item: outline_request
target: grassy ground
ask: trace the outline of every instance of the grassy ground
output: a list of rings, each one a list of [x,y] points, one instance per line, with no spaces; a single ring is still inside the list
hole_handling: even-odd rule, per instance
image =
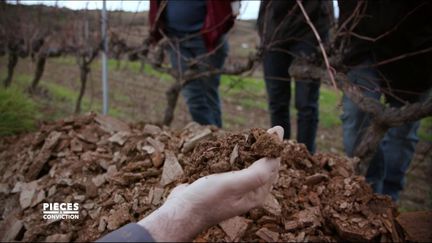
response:
[[[78,95],[77,91],[61,85],[57,83],[42,79],[39,87],[38,94],[30,96],[26,91],[31,82],[32,77],[31,74],[19,73],[15,73],[11,91],[15,91],[14,95],[20,94],[21,99],[24,99],[33,104],[35,109],[34,109],[33,113],[36,119],[50,120],[54,120],[62,118],[66,115],[70,115],[74,109],[76,100]],[[82,102],[82,112],[102,110],[100,102],[92,100],[88,97],[85,97]],[[109,115],[120,117],[122,115],[120,111],[116,109],[111,109]],[[4,72],[1,72],[0,78],[3,78]],[[46,111],[47,107],[49,112]]]
[[[64,117],[66,112],[69,116],[74,108],[78,92],[79,80],[71,79],[74,85],[71,87],[55,80],[51,77],[46,75],[42,78],[40,87],[45,97],[35,96],[31,98],[38,104],[33,110],[32,116],[38,119],[52,120]],[[267,103],[265,89],[265,85],[262,79],[250,77],[233,76],[223,75],[221,79],[221,91],[224,101],[235,104],[235,109],[240,110],[244,109],[253,110],[267,111]],[[327,129],[331,129],[342,125],[339,117],[341,110],[340,105],[341,93],[329,87],[323,86],[320,92],[320,127]],[[120,69],[117,69],[118,63],[114,60],[109,60],[109,68],[113,72],[128,72],[133,75],[142,75],[154,78],[168,86],[173,82],[172,78],[167,74],[156,71],[146,64],[141,73],[141,63],[137,62],[120,62]],[[26,72],[18,72],[14,75],[13,88],[9,95],[17,96],[18,102],[25,101],[21,104],[30,104],[28,95],[24,92],[30,83],[32,76],[31,69]],[[83,112],[90,111],[97,111],[101,110],[101,102],[94,94],[94,85],[99,85],[89,82],[87,91],[87,95],[83,98],[82,108]],[[248,123],[245,119],[230,112],[225,112],[223,116],[225,127],[234,129],[239,126],[243,126]],[[432,141],[432,117],[421,120],[421,126],[419,130],[419,137],[423,140]],[[71,57],[61,57],[63,58],[50,59],[49,62],[59,66],[75,67],[75,59]],[[127,93],[114,91],[113,90],[110,95],[113,100],[125,103],[130,103],[131,98]],[[110,109],[110,115],[121,117],[126,117],[129,115],[123,111],[122,107],[112,107]],[[97,61],[92,64],[93,73],[99,72],[100,63]],[[37,110],[45,110],[47,106],[51,106],[48,114],[41,115]],[[28,130],[34,123],[25,122],[23,130]],[[3,79],[5,75],[5,69],[0,69],[0,79]],[[293,105],[291,106],[293,119],[295,118],[295,111]],[[20,129],[11,127],[15,131],[20,131]],[[27,69],[32,64],[26,63]],[[162,110],[163,106],[160,105],[159,109]],[[26,105],[19,105],[25,108]],[[3,57],[3,62],[5,65],[5,60]]]
[[[46,70],[40,84],[40,91],[35,95],[31,96],[25,91],[29,85],[33,74],[33,64],[27,60],[20,60],[13,79],[12,88],[6,91],[0,86],[0,135],[29,131],[35,129],[39,121],[46,121],[59,119],[73,114],[79,87],[79,72],[73,57],[48,59]],[[121,62],[118,69],[116,60],[109,60],[110,100],[110,110],[109,114],[131,122],[155,122],[160,121],[166,104],[164,92],[174,81],[169,75],[153,70],[150,66],[145,65],[142,72],[140,62]],[[222,100],[224,129],[229,130],[236,130],[254,127],[269,127],[269,120],[267,106],[267,100],[264,81],[256,73],[256,77],[222,76],[220,89]],[[330,87],[322,86],[320,93],[320,120],[317,141],[319,151],[343,154],[342,143],[342,131],[339,117],[341,112],[341,93]],[[432,192],[427,174],[430,170],[430,159],[417,156],[414,160],[413,164],[407,177],[409,189],[404,192],[401,208],[407,210],[432,209]],[[101,110],[100,69],[100,64],[97,60],[92,65],[86,92],[82,105],[82,112]],[[182,127],[191,121],[184,100],[180,98],[172,127],[177,128]],[[419,135],[422,141],[432,142],[432,118],[422,119]],[[5,77],[6,58],[2,57],[0,61],[0,81]],[[295,125],[296,113],[292,104],[292,132],[296,131]]]
[[[45,97],[35,96],[31,99],[36,100],[37,106],[32,108],[33,112],[29,117],[42,118],[46,120],[52,120],[64,117],[65,113],[69,114],[73,111],[78,93],[76,88],[79,84],[79,80],[71,79],[74,83],[73,88],[63,83],[52,79],[52,77],[46,75],[42,78],[40,87]],[[221,79],[221,91],[224,101],[235,104],[235,109],[240,110],[244,109],[253,110],[267,111],[267,103],[265,89],[265,85],[262,79],[250,77],[232,76],[223,75]],[[341,93],[331,88],[323,86],[320,92],[320,127],[327,129],[331,129],[342,125],[339,117],[341,110],[340,105]],[[168,86],[173,82],[172,78],[167,74],[156,71],[146,64],[141,72],[141,64],[138,62],[120,62],[120,69],[117,69],[118,63],[114,60],[109,60],[109,68],[113,72],[128,72],[133,75],[142,75],[154,78]],[[4,95],[17,96],[16,103],[23,107],[27,107],[31,103],[28,95],[24,92],[30,83],[32,76],[31,70],[27,70],[30,72],[17,72],[14,76],[13,89],[5,93],[3,90]],[[83,112],[94,110],[95,111],[101,110],[101,102],[94,95],[94,85],[99,85],[89,82],[87,94],[83,99],[82,108]],[[421,120],[421,126],[419,130],[419,137],[423,140],[432,141],[432,117]],[[228,129],[237,127],[237,125],[243,126],[248,123],[245,119],[229,112],[223,116],[225,125]],[[75,67],[75,59],[71,57],[64,57],[62,58],[50,59],[49,62],[62,66]],[[127,93],[114,91],[110,94],[113,100],[125,103],[130,103],[131,98]],[[123,111],[122,107],[118,108],[114,106],[110,110],[110,115],[121,117],[129,115]],[[23,122],[24,130],[28,130],[36,122]],[[92,64],[93,73],[98,72],[100,63],[97,61]],[[51,106],[50,113],[42,115],[36,111],[41,110],[45,110],[47,106]],[[3,79],[5,75],[5,69],[0,69],[0,79]],[[295,111],[292,104],[292,115],[295,119]],[[16,131],[20,131],[19,128],[10,127]],[[27,63],[27,69],[31,64]],[[5,64],[4,57],[2,62]],[[161,105],[160,109],[164,109]]]
[[[34,129],[36,124],[36,120],[39,118],[41,113],[37,112],[38,108],[36,103],[22,92],[23,91],[16,88],[12,88],[7,90],[1,89],[0,92],[0,136],[8,135],[12,135],[17,133],[30,131]]]
[[[421,140],[432,142],[432,117],[427,117],[421,121],[421,125],[419,129],[419,136]]]
[[[25,92],[31,81],[33,65],[26,60],[20,61],[12,83],[12,88],[24,98],[34,100],[37,105],[32,116],[37,120],[55,120],[74,113],[73,112],[78,93],[79,83],[75,61],[72,57],[50,59],[45,74],[40,82],[40,93],[31,97]],[[267,127],[269,123],[267,112],[267,102],[264,81],[258,78],[231,76],[223,75],[221,79],[221,92],[224,105],[223,121],[226,129],[237,129],[243,127],[259,126]],[[117,84],[120,80],[115,79],[127,79],[123,76],[132,76],[139,79],[133,83],[133,87],[139,82],[145,82],[149,80],[139,80],[140,75],[156,81],[156,85],[166,87],[174,82],[170,76],[152,69],[149,65],[145,65],[142,73],[140,62],[121,62],[119,69],[117,61],[109,60],[109,66],[111,77],[111,82],[116,82],[111,87],[110,97],[112,102],[110,109],[110,115],[125,118],[131,117],[130,112],[125,111],[124,106],[133,106],[134,102],[132,95],[124,90],[119,90]],[[338,104],[340,97],[338,93],[331,89],[324,87],[321,90],[320,103],[321,125],[324,129],[339,126],[338,111]],[[98,62],[93,62],[90,79],[82,105],[82,112],[101,110],[99,82],[93,82],[98,78],[100,67]],[[156,111],[160,113],[164,110],[163,96],[159,92],[157,101],[150,99]],[[186,107],[180,103],[179,110],[189,121]],[[141,114],[129,120],[145,120]],[[6,69],[0,69],[0,79],[4,78]],[[34,122],[22,130],[28,130],[30,126],[34,126],[38,123]],[[4,57],[1,62],[6,65]],[[240,114],[247,113],[249,117]],[[294,107],[292,116],[295,117]],[[120,78],[115,76],[120,73]],[[53,72],[53,68],[59,70]]]

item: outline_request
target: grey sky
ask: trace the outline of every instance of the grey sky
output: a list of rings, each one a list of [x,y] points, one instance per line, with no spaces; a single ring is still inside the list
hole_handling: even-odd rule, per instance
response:
[[[101,9],[102,5],[102,0],[88,1],[80,0],[82,1],[61,0],[57,1],[51,0],[25,0],[20,3],[27,4],[43,4],[53,6],[57,3],[59,7],[66,7],[72,9],[83,9],[87,8],[92,9]],[[107,6],[108,10],[123,10],[132,12],[139,11],[144,11],[149,9],[149,0],[143,0],[142,1],[136,0],[107,0]],[[260,4],[260,0],[241,0],[241,9],[239,19],[255,19],[258,17],[258,13]],[[333,0],[335,8],[335,15],[338,16],[339,15],[339,11],[336,0]],[[8,1],[13,3],[16,1]]]
[[[131,12],[149,10],[149,1],[147,0],[140,1],[136,0],[132,1],[128,0],[120,1],[122,0],[107,0],[107,6],[108,10],[120,10],[131,11]],[[62,0],[57,1],[58,7],[66,7],[72,9],[84,9],[87,7],[90,9],[101,9],[102,5],[102,1],[60,1]],[[261,1],[256,0],[252,1],[242,1],[240,19],[257,19],[260,2]],[[20,3],[27,4],[42,4],[52,6],[56,5],[56,1],[42,0],[25,0]],[[16,1],[11,1],[9,2],[13,3]]]

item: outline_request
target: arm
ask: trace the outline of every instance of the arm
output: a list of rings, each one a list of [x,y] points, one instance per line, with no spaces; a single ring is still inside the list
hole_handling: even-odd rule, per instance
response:
[[[135,223],[130,223],[117,230],[114,231],[97,240],[96,242],[153,242],[155,241],[151,235],[146,229],[139,225]]]

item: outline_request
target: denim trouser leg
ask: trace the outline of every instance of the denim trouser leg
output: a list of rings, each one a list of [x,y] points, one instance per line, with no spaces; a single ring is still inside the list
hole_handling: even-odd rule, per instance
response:
[[[343,98],[343,113],[341,117],[343,124],[343,140],[345,151],[348,156],[353,156],[355,149],[359,144],[364,133],[370,124],[370,118],[368,114],[360,109],[357,105],[344,95]],[[351,82],[359,86],[365,96],[379,100],[382,94],[379,91],[379,75],[376,70],[369,68],[355,68],[348,73],[348,77]],[[385,179],[386,169],[383,151],[380,145],[376,153],[370,162],[366,177],[367,181],[369,182],[376,193],[382,193],[383,183],[384,177]],[[365,64],[367,64],[371,61],[366,61]]]
[[[368,114],[359,109],[357,105],[344,95],[343,98],[343,113],[341,117],[343,122],[343,142],[345,151],[348,156],[352,157],[355,149],[359,144],[364,133],[367,129],[370,123],[370,119]],[[381,146],[379,146],[375,154],[369,164],[366,177],[367,180],[373,189],[377,193],[382,193],[383,183],[386,174],[386,170],[383,151]]]
[[[400,191],[403,187],[404,176],[414,153],[416,144],[418,140],[416,132],[420,122],[415,122],[398,127],[392,128],[386,133],[369,165],[366,176],[367,181],[371,184],[373,191],[377,193],[390,195],[393,200],[397,200]],[[348,97],[343,96],[343,113],[341,117],[343,122],[343,139],[345,151],[348,156],[352,156],[370,122],[370,118],[368,114],[359,109]],[[348,73],[350,81],[362,88],[364,96],[380,99],[381,94],[379,90],[379,75],[373,68],[355,68]],[[390,106],[402,106],[397,102],[390,102]],[[367,60],[364,64],[371,63]]]
[[[308,150],[312,153],[314,153],[316,148],[315,141],[318,125],[319,109],[318,111],[319,101],[319,93],[320,83],[316,81],[296,81],[295,100],[295,106],[297,110],[297,141],[305,144]]]
[[[266,85],[269,101],[269,107],[272,126],[279,125],[285,129],[284,137],[286,139],[290,138],[290,100],[291,96],[290,77],[288,70],[293,60],[293,56],[285,52],[274,50],[276,51],[269,51],[264,54],[263,65]],[[297,80],[295,91],[295,103],[298,118],[297,123],[298,127],[297,134],[297,141],[304,144],[312,154],[315,150],[315,140],[318,123],[318,114],[319,82],[314,80]],[[314,52],[314,48],[306,43],[298,43],[298,44],[285,48],[290,52],[296,55],[309,55]]]
[[[361,138],[364,132],[370,124],[370,118],[368,114],[364,112],[354,103],[350,99],[344,95],[343,98],[343,113],[341,117],[343,124],[343,138],[345,151],[348,156],[353,156],[353,153]],[[379,75],[376,70],[369,68],[355,68],[348,72],[348,77],[351,82],[359,87],[365,96],[379,100],[381,96],[379,89]],[[369,65],[369,60],[364,63]]]
[[[203,78],[208,82],[206,94],[207,101],[211,109],[213,116],[215,120],[215,125],[222,128],[222,123],[221,104],[220,97],[218,89],[219,88],[221,75],[215,75]],[[227,43],[223,37],[223,45],[213,54],[206,60],[210,67],[219,69],[223,68],[225,61],[229,51],[229,47]]]
[[[269,51],[264,53],[263,62],[264,74],[268,99],[269,109],[271,121],[271,125],[274,126],[278,125],[284,128],[284,139],[289,139],[291,134],[290,121],[290,109],[291,87],[290,77],[288,71],[290,65],[292,61],[292,56],[282,52],[274,51]]]
[[[382,144],[383,151],[385,151],[386,175],[383,184],[383,189],[382,193],[385,194],[390,195],[394,201],[399,200],[399,192],[403,189],[404,183],[404,177],[414,154],[416,145],[419,139],[417,133],[420,123],[419,121],[413,122],[398,127],[390,128],[383,139]],[[393,102],[389,105],[399,107],[402,105],[398,102]]]
[[[204,76],[193,80],[189,80],[182,89],[182,94],[186,101],[193,120],[198,123],[204,125],[212,124],[220,127],[222,126],[220,98],[218,89],[220,82],[220,75],[214,75],[208,77]],[[188,67],[187,63],[190,60],[198,58],[199,62],[193,69],[198,72],[204,72],[209,69],[214,68],[222,68],[227,54],[227,44],[224,39],[224,45],[211,55],[205,58],[201,58],[208,53],[207,49],[202,38],[193,38],[179,43],[179,51],[181,55],[180,60],[181,67],[180,71],[185,72]],[[177,52],[171,49],[169,49],[171,65],[177,69],[179,61]]]

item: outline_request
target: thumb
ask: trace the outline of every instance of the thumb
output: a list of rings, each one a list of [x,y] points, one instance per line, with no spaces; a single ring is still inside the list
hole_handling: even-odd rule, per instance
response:
[[[271,128],[266,131],[271,134],[272,134],[276,133],[278,137],[282,142],[284,134],[284,129],[280,126],[275,126]]]
[[[170,199],[175,197],[180,194],[190,185],[186,183],[183,184],[181,184],[177,186],[172,190],[167,199]]]
[[[263,158],[253,163],[250,167],[239,171],[237,171],[219,174],[221,180],[223,180],[225,185],[229,185],[232,190],[238,193],[246,193],[250,191],[254,190],[265,185],[274,180],[278,173],[280,165],[280,158],[274,159],[267,158]]]

